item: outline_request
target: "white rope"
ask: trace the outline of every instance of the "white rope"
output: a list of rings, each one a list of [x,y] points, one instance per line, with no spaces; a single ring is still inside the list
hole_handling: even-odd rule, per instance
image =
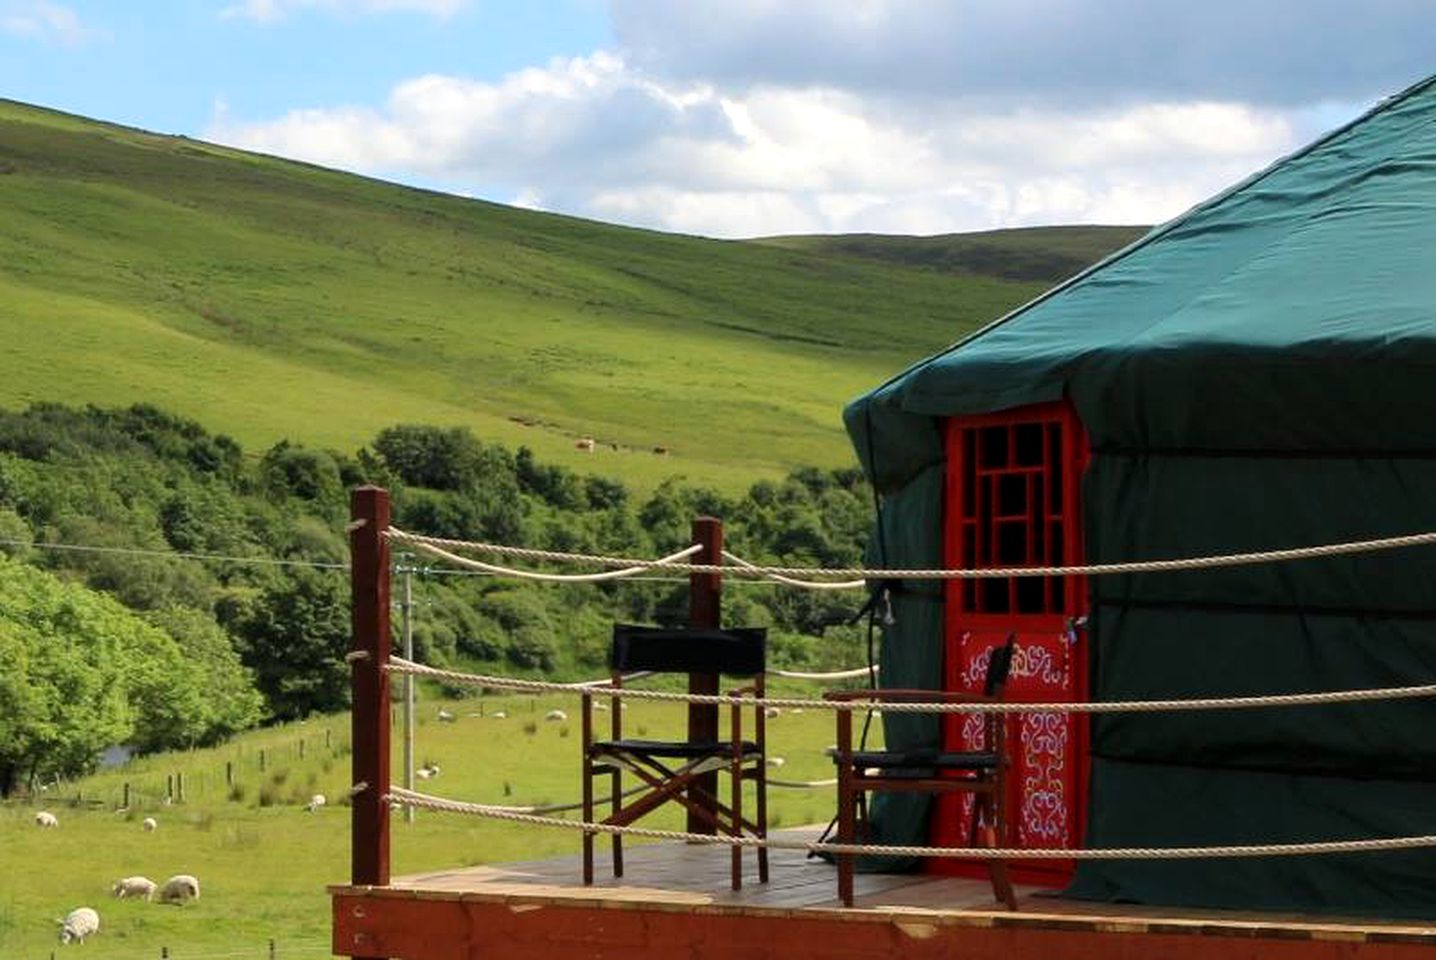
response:
[[[654,561],[646,561],[625,568],[586,574],[557,574],[517,569],[490,564],[456,554],[426,542],[410,541],[415,548],[461,566],[494,574],[522,579],[552,582],[597,582],[621,579],[637,575],[655,567],[679,561],[702,550],[702,546],[697,544]]]
[[[872,704],[880,701],[883,713],[1047,713],[1092,714],[1283,707],[1431,697],[1436,695],[1436,684],[1244,697],[1092,702],[913,702],[882,701],[875,695],[840,701],[805,698],[751,698],[626,688],[604,689],[607,696],[701,704],[857,711],[870,709]],[[384,669],[396,673],[407,673],[459,684],[529,692],[572,692],[573,687],[564,683],[471,674],[431,667],[393,656]]]
[[[830,582],[797,579],[782,575],[769,573],[764,575],[766,579],[803,589],[823,591],[862,589],[868,585],[866,579]],[[760,570],[758,566],[724,549],[721,553],[725,559],[742,568],[752,571]]]
[[[1436,847],[1436,836],[1424,835],[1388,838],[1292,843],[1214,846],[1103,848],[1002,848],[843,844],[749,836],[711,835],[577,821],[514,812],[506,808],[456,801],[391,786],[385,800],[396,806],[406,805],[438,811],[473,815],[528,824],[561,827],[595,833],[632,835],[664,840],[746,847],[762,847],[834,854],[860,854],[923,857],[956,857],[986,859],[1077,859],[1104,860],[1234,858],[1368,852]]]
[[[817,681],[840,680],[868,676],[880,672],[880,666],[875,664],[872,668],[864,667],[841,671],[823,672],[806,672],[776,669],[765,671],[768,675],[786,678]]]
[[[1203,569],[1286,561],[1369,552],[1436,544],[1436,531],[1408,535],[1297,548],[1186,558],[1072,566],[973,569],[921,568],[812,568],[765,566],[729,566],[683,562],[677,554],[654,560],[560,553],[482,543],[427,537],[390,528],[387,535],[459,562],[479,564],[471,560],[459,560],[454,553],[439,550],[439,545],[531,557],[535,559],[567,560],[628,567],[637,570],[662,568],[700,574],[765,577],[776,576],[883,579],[1002,579],[1016,577],[1090,576]]]
[[[811,781],[794,781],[769,778],[765,781],[768,786],[797,789],[810,789],[836,786],[838,780],[834,778]]]

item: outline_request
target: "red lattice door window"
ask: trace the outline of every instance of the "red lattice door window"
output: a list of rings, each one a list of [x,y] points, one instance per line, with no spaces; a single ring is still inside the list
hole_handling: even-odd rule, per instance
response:
[[[981,568],[1081,565],[1082,561],[1079,482],[1087,457],[1086,439],[1070,406],[1056,403],[948,421],[945,517],[945,557],[948,567]],[[1087,661],[1079,625],[1086,611],[1085,583],[1078,577],[1015,577],[949,581],[946,594],[945,688],[980,693],[992,650],[1015,632],[1018,641],[1005,698],[1017,701],[1073,702],[1087,699]],[[1006,846],[1036,848],[1080,846],[1086,815],[1087,741],[1085,718],[1060,713],[1021,713],[1009,717],[1008,742],[1012,754]],[[972,797],[948,794],[939,798],[932,829],[935,844],[958,847],[969,835]],[[1072,875],[1072,861],[1033,861],[1017,864],[1013,876],[1020,881],[1061,885]],[[980,744],[981,718],[961,715],[944,718],[944,744],[951,749],[973,749]],[[961,860],[932,861],[936,871],[966,873],[981,866]]]

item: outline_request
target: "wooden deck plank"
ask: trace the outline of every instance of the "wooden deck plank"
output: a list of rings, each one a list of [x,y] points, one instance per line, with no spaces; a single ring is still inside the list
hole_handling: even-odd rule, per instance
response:
[[[1019,912],[997,909],[987,880],[920,874],[858,874],[854,909],[839,907],[834,866],[792,850],[770,850],[770,884],[758,884],[756,864],[746,856],[743,890],[729,890],[729,851],[711,845],[645,844],[627,848],[625,877],[604,876],[602,858],[596,884],[582,886],[579,857],[445,869],[396,877],[384,888],[334,886],[335,952],[423,960],[566,960],[570,957],[641,959],[686,954],[709,958],[785,958],[904,956],[910,960],[959,954],[979,960],[1047,960],[1052,957],[1290,958],[1294,960],[1393,960],[1436,955],[1436,924],[1083,902],[1054,897],[1032,887],[1019,887]]]

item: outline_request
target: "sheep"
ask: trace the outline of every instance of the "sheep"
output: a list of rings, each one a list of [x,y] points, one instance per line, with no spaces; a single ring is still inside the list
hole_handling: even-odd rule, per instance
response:
[[[565,711],[558,709],[554,709],[547,712],[544,718],[547,721],[567,721],[568,717]]]
[[[53,828],[58,826],[58,820],[55,815],[47,811],[40,811],[35,814],[34,823],[41,828]]]
[[[440,708],[437,715],[438,720],[442,722],[452,722],[456,719],[454,714],[446,709]]]
[[[493,719],[504,719],[508,716],[505,710],[496,711],[491,715]]]
[[[764,710],[764,716],[769,719],[778,717],[781,713],[781,708],[775,707],[766,707]]]
[[[303,808],[308,812],[314,812],[314,810],[327,804],[327,799],[324,794],[316,793],[311,798],[309,802]]]
[[[89,907],[81,907],[70,911],[63,920],[56,921],[60,926],[60,940],[62,944],[68,944],[72,942],[83,943],[86,937],[98,932],[100,925],[100,919],[97,911]]]
[[[440,772],[440,767],[436,764],[428,764],[418,768],[415,772],[420,779],[427,780],[437,776]]]
[[[143,876],[132,876],[123,878],[115,882],[112,888],[112,892],[115,897],[121,899],[136,897],[141,897],[147,901],[152,900],[157,886],[155,882]]]
[[[773,768],[780,768],[784,766],[786,762],[785,758],[778,756],[766,758],[766,765]]]
[[[170,903],[181,905],[191,900],[199,900],[200,892],[199,882],[193,875],[174,875],[166,880],[159,892],[159,899],[161,903]]]
[[[153,832],[157,827],[157,820],[153,817],[145,817],[142,821],[142,830],[145,832]]]

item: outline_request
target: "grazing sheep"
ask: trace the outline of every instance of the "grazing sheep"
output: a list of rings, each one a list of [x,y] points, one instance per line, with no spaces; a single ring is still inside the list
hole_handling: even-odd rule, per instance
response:
[[[159,892],[159,902],[164,903],[172,903],[181,905],[191,900],[197,900],[200,895],[199,881],[193,875],[175,875],[166,880]]]
[[[500,710],[495,712],[491,715],[493,719],[505,719],[507,715],[506,711]]]
[[[558,709],[554,709],[547,712],[544,719],[547,721],[567,721],[568,717],[565,711]]]
[[[764,710],[764,716],[767,718],[775,718],[781,715],[781,708],[775,707],[766,707]]]
[[[157,820],[153,817],[147,817],[142,820],[142,828],[144,832],[153,832],[157,827]]]
[[[453,713],[445,709],[440,709],[437,714],[438,720],[442,722],[452,722],[456,719]]]
[[[58,820],[55,815],[47,811],[40,811],[35,814],[34,822],[37,826],[43,828],[53,828],[58,826]]]
[[[62,944],[68,944],[72,942],[83,943],[86,937],[98,932],[100,925],[100,917],[95,909],[87,907],[81,907],[73,910],[62,920],[55,921],[60,924],[60,939]]]
[[[147,901],[152,900],[157,886],[155,882],[143,876],[133,876],[123,878],[115,882],[112,888],[113,895],[117,898],[121,899],[141,897]]]
[[[308,812],[313,812],[314,810],[327,804],[327,797],[323,794],[314,794],[304,808]]]
[[[766,758],[766,765],[775,768],[780,768],[784,766],[786,762],[785,758],[778,756]]]
[[[608,705],[602,702],[595,702],[593,706],[595,710],[607,712],[609,709]]]

